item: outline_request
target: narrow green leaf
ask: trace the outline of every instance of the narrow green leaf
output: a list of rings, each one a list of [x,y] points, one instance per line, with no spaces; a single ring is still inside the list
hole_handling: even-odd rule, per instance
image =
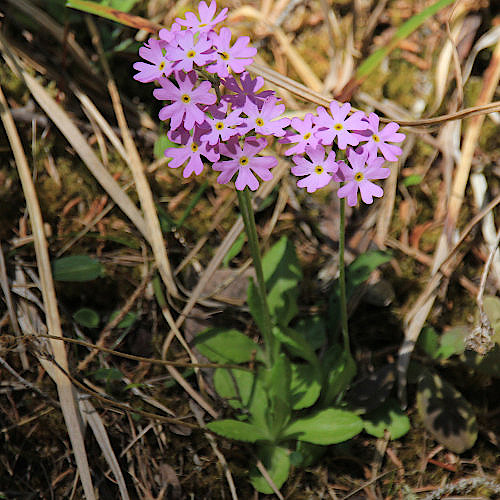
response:
[[[72,255],[74,256],[63,257],[52,261],[52,268],[54,280],[66,282],[84,282],[93,280],[101,276],[103,272],[103,266],[99,261],[86,255]]]
[[[165,149],[175,147],[179,147],[179,145],[174,143],[170,140],[166,134],[165,135],[161,134],[163,135],[159,135],[154,145],[154,154],[155,158],[159,159],[164,158]]]
[[[410,422],[408,417],[401,409],[398,402],[394,399],[390,399],[380,407],[364,416],[364,423],[365,431],[369,434],[379,438],[384,438],[385,430],[389,431],[391,439],[398,439],[406,434],[410,429]]]
[[[273,333],[276,338],[288,348],[296,354],[312,364],[319,372],[319,361],[314,351],[304,337],[302,336],[293,329],[285,326],[277,326],[273,328]]]
[[[278,446],[269,445],[264,447],[259,448],[257,454],[272,480],[277,488],[280,489],[288,477],[290,468],[290,453],[288,449]],[[265,494],[273,494],[273,491],[266,480],[261,474],[255,465],[250,472],[250,481],[254,488],[259,492]]]
[[[223,266],[228,267],[231,260],[239,254],[242,249],[246,239],[246,235],[243,231],[238,237],[230,248],[228,252],[225,256],[223,260]]]
[[[424,327],[421,331],[418,338],[417,342],[417,346],[419,347],[428,355],[433,359],[435,359],[438,357],[439,343],[439,336],[435,330],[431,327]]]
[[[92,309],[86,308],[82,308],[74,313],[73,318],[77,323],[85,327],[90,328],[94,328],[98,327],[100,321],[100,317],[98,313]]]
[[[316,350],[323,346],[326,340],[326,328],[324,319],[318,315],[312,316],[300,319],[293,327],[299,334],[303,336],[313,350]]]
[[[362,419],[354,413],[339,409],[330,408],[317,412],[310,416],[298,419],[291,423],[285,431],[283,439],[292,438],[315,444],[326,445],[339,443],[350,439],[362,431],[364,425]]]
[[[212,362],[227,363],[243,363],[251,361],[253,359],[262,359],[263,356],[261,347],[246,336],[240,332],[234,329],[227,329],[214,327],[204,331],[194,339],[194,344],[198,350]]]
[[[399,42],[403,40],[409,36],[417,29],[429,18],[447,6],[453,3],[454,0],[439,0],[425,9],[421,12],[413,16],[400,26],[390,42],[374,52],[359,66],[356,76],[358,79],[362,79],[374,71],[388,54],[397,46]]]
[[[345,391],[350,383],[356,375],[356,365],[351,355],[347,352],[340,345],[335,344],[327,350],[322,360],[323,374],[323,384],[324,392],[322,398],[323,405],[329,405],[334,402],[335,398],[340,394]]]
[[[129,14],[120,10],[94,2],[86,0],[67,0],[66,5],[68,7],[99,16],[127,26],[152,33],[157,32],[160,28],[159,26],[143,18]]]
[[[137,313],[127,312],[125,316],[119,323],[117,326],[119,328],[127,328],[133,325],[137,318]],[[113,312],[110,316],[110,321],[111,321],[121,312],[117,310]]]
[[[220,435],[230,439],[254,443],[259,440],[266,440],[267,436],[260,427],[252,424],[231,419],[225,419],[223,420],[215,421],[207,424],[208,429]]]

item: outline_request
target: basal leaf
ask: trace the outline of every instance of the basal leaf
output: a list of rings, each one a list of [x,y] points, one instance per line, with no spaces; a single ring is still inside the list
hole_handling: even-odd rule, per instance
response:
[[[99,326],[100,318],[99,314],[95,310],[88,308],[82,308],[74,313],[73,318],[77,323],[85,327],[90,328],[96,328]]]
[[[209,328],[194,338],[194,344],[199,351],[206,357],[213,362],[226,363],[243,363],[251,361],[253,359],[261,359],[262,353],[261,347],[243,334],[235,329],[214,328]]]
[[[463,397],[460,392],[443,379],[437,374],[426,370],[422,375],[418,384],[417,397],[417,407],[419,415],[423,422],[425,427],[435,438],[439,442],[455,453],[460,453],[472,447],[476,441],[478,432],[476,418],[471,406]]]
[[[298,312],[297,300],[299,293],[299,284],[302,278],[302,274],[293,244],[286,237],[282,237],[264,256],[262,262],[264,277],[266,284],[268,295],[268,302],[271,315],[278,324],[287,325],[290,321]]]
[[[319,370],[319,364],[317,356],[305,338],[293,329],[285,326],[277,326],[273,328],[273,335],[293,353],[310,362],[315,368]]]
[[[319,379],[317,370],[311,364],[299,364],[293,363],[291,366],[291,382],[290,387],[293,409],[298,410],[312,406],[317,400],[321,391],[321,383]]]
[[[230,439],[254,443],[259,440],[266,440],[267,436],[261,427],[252,424],[231,419],[223,419],[206,424],[208,429],[220,435]]]
[[[359,433],[363,428],[363,421],[355,413],[340,409],[329,408],[315,413],[309,416],[298,419],[292,422],[285,431],[283,438],[292,438],[315,444],[326,445],[339,443],[350,439]]]
[[[389,431],[391,439],[398,439],[407,433],[410,429],[410,422],[408,417],[401,409],[397,401],[392,398],[377,409],[367,414],[364,418],[364,423],[365,431],[369,434],[379,438],[384,438],[385,430]]]
[[[278,446],[269,445],[259,449],[257,454],[272,480],[279,490],[288,477],[290,466],[290,453],[288,449]],[[250,472],[250,481],[254,488],[259,492],[265,494],[273,494],[273,490],[257,468],[253,466]]]
[[[322,398],[323,404],[328,405],[332,403],[339,394],[346,390],[350,383],[356,375],[356,365],[351,355],[344,350],[340,345],[335,344],[327,350],[322,360],[323,380],[323,384],[324,392]]]
[[[312,316],[300,319],[293,327],[300,335],[302,335],[313,350],[317,350],[324,345],[326,338],[326,334],[325,332],[326,328],[324,319],[318,315]]]
[[[66,282],[82,282],[91,281],[101,276],[104,269],[101,263],[97,260],[85,255],[74,255],[55,259],[52,263],[52,269],[54,280]]]

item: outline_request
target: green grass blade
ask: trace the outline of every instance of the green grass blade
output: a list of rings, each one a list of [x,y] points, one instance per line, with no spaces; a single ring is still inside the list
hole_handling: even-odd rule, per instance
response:
[[[85,0],[67,0],[66,6],[71,8],[102,17],[127,26],[152,33],[158,31],[161,27],[141,17],[133,15],[127,13],[108,6],[102,5],[96,2]]]
[[[417,29],[429,18],[445,7],[453,3],[454,0],[440,0],[409,19],[399,27],[390,43],[372,53],[359,67],[356,75],[357,79],[363,79],[376,69],[382,61],[397,45],[401,41],[408,37]]]

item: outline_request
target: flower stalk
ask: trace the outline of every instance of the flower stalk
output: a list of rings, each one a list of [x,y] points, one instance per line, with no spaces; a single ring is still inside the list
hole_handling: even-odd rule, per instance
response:
[[[350,346],[348,328],[347,298],[346,293],[345,264],[344,256],[345,244],[345,198],[340,198],[340,219],[339,242],[339,277],[340,299],[341,323],[341,327],[345,353],[349,355],[351,354],[350,350]]]

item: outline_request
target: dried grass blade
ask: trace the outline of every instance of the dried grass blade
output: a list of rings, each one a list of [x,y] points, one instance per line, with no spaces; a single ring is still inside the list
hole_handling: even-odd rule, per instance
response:
[[[0,114],[14,155],[26,202],[33,232],[35,250],[48,329],[54,336],[63,337],[62,332],[50,263],[46,238],[44,233],[42,216],[31,174],[17,130],[1,87],[0,85]],[[73,393],[73,388],[70,381],[61,370],[55,370],[55,378],[62,409],[72,446],[85,495],[88,500],[95,499],[94,491],[80,423],[80,416]],[[52,352],[56,363],[64,369],[68,369],[68,362],[63,342],[51,341]]]
[[[431,294],[423,303],[419,298],[418,303],[418,311],[415,306],[406,317],[405,339],[398,353],[398,375],[399,381],[398,391],[400,399],[406,404],[406,376],[411,354],[421,330],[433,305],[436,294],[436,290],[440,280],[439,270],[449,254],[449,243],[456,226],[457,219],[463,202],[465,190],[470,171],[471,164],[484,119],[484,115],[471,118],[466,129],[462,144],[460,159],[455,172],[444,228],[435,252],[432,271],[433,277],[431,281],[437,281],[430,290],[430,283],[424,292]],[[498,84],[500,76],[500,41],[496,46],[489,65],[485,73],[483,84],[478,101],[478,105],[483,105],[491,101]]]
[[[108,464],[116,479],[122,500],[129,500],[129,497],[124,477],[120,468],[119,464],[112,447],[105,427],[101,418],[91,403],[88,399],[80,398],[79,403],[80,410],[83,417],[89,424]]]

